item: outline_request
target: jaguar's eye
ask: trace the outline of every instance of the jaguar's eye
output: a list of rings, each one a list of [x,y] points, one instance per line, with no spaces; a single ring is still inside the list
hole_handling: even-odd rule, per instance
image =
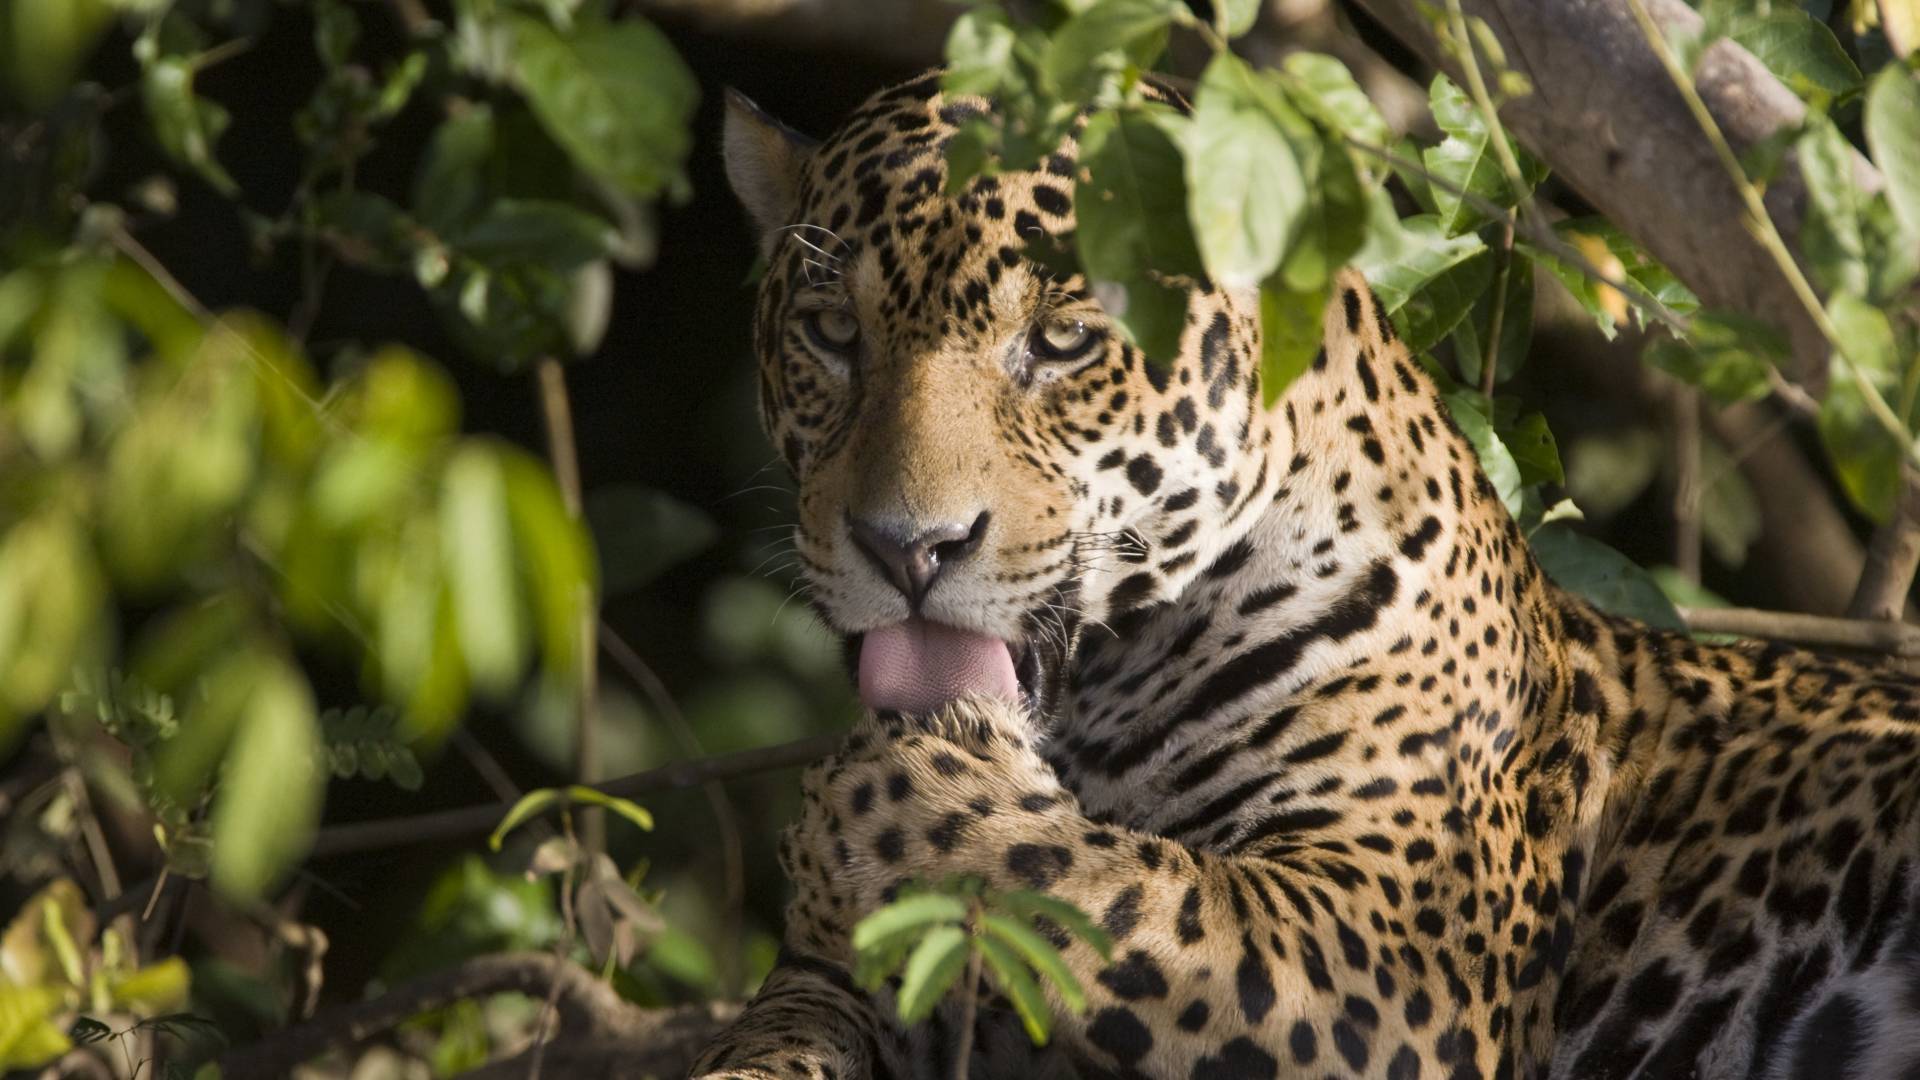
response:
[[[819,347],[834,352],[846,352],[857,341],[859,334],[859,322],[846,311],[836,308],[827,308],[814,311],[805,316],[803,325],[810,339]]]
[[[1071,359],[1085,353],[1100,336],[1082,320],[1067,318],[1056,318],[1043,323],[1035,329],[1030,339],[1031,347],[1037,357],[1050,360]]]

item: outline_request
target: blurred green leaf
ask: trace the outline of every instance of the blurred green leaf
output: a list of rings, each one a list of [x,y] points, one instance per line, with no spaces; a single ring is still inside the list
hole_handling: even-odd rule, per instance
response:
[[[78,68],[110,21],[112,8],[102,0],[13,0],[0,8],[0,76],[8,87],[18,93],[30,110],[36,111],[49,107],[66,91]]]
[[[1249,31],[1258,19],[1262,6],[1262,0],[1220,0],[1216,5],[1224,19],[1223,27],[1228,37],[1236,37]]]
[[[1806,183],[1808,206],[1800,236],[1801,249],[1816,282],[1828,291],[1866,292],[1867,272],[1861,227],[1865,197],[1854,178],[1854,149],[1829,119],[1817,113],[1808,113],[1803,133],[1795,144],[1798,162]]]
[[[1818,428],[1843,487],[1855,505],[1875,521],[1886,521],[1892,513],[1902,484],[1901,467],[1907,450],[1869,410],[1864,392],[1837,359],[1828,392],[1821,404]],[[1899,350],[1886,314],[1849,294],[1838,294],[1829,302],[1829,315],[1866,378],[1884,385],[1902,370]],[[1901,418],[1911,425],[1912,417]]]
[[[1048,919],[1089,945],[1104,962],[1111,959],[1113,943],[1110,934],[1083,911],[1071,903],[1049,894],[1030,890],[1017,890],[1000,894],[996,900],[998,907],[1027,919]]]
[[[1909,247],[1920,247],[1920,76],[1892,64],[1875,76],[1868,93],[1863,121],[1867,143],[1884,178],[1887,196]]]
[[[157,58],[144,66],[141,83],[143,98],[156,140],[174,161],[195,171],[219,192],[231,198],[238,195],[238,185],[214,155],[214,146],[231,119],[226,109],[218,103],[195,95],[193,62],[187,58],[170,56]]]
[[[82,647],[97,630],[105,589],[88,540],[78,521],[54,505],[0,533],[0,746],[9,741],[9,715],[32,714],[47,705],[68,680]]]
[[[904,1023],[915,1024],[927,1019],[965,968],[968,956],[968,935],[959,926],[945,925],[930,930],[923,936],[906,961],[897,1000],[898,1015]]]
[[[1773,327],[1754,319],[1730,313],[1702,312],[1694,315],[1686,339],[1662,338],[1646,349],[1645,361],[1701,389],[1722,403],[1759,399],[1769,392],[1768,372],[1789,355],[1784,337]]]
[[[322,752],[312,697],[304,675],[276,658],[260,657],[250,675],[247,699],[223,770],[212,816],[214,843],[212,881],[227,897],[249,899],[261,896],[283,876],[292,863],[307,851],[318,819],[325,780],[318,767]]]
[[[606,596],[617,596],[644,587],[665,571],[710,548],[719,537],[719,528],[709,515],[663,492],[631,485],[591,489],[585,496],[585,513],[606,570],[604,589]]]
[[[571,270],[587,262],[606,256],[612,247],[613,231],[604,221],[564,203],[541,200],[507,199],[492,202],[469,226],[451,235],[448,240],[463,254],[485,263],[533,262],[557,270]]]
[[[942,80],[943,91],[957,95],[991,95],[999,86],[1007,70],[1011,67],[1018,35],[1002,9],[995,4],[979,4],[968,9],[957,18],[947,37],[944,53],[946,65]]]
[[[1699,518],[1702,537],[1713,556],[1724,565],[1737,568],[1742,565],[1750,548],[1761,536],[1764,526],[1757,497],[1732,458],[1716,440],[1704,439],[1701,444],[1700,473],[1706,485],[1700,496]]]
[[[526,455],[510,454],[503,460],[507,508],[518,561],[523,573],[547,672],[572,672],[583,648],[594,648],[592,640],[582,640],[582,615],[592,609],[596,578],[595,552],[583,526],[569,515],[549,471]]]
[[[1815,91],[1837,99],[1860,90],[1862,75],[1833,33],[1824,23],[1809,16],[1806,12],[1788,7],[1777,7],[1763,12],[1744,12],[1725,20],[1710,22],[1709,33],[1716,29],[1746,48],[1790,88],[1805,98]]]
[[[1052,35],[1045,56],[1045,70],[1061,97],[1071,103],[1092,100],[1104,79],[1129,67],[1144,69],[1163,48],[1170,23],[1181,10],[1175,0],[1096,0],[1068,18]]]
[[[618,189],[643,197],[684,186],[681,166],[691,144],[689,125],[699,93],[695,80],[666,37],[646,21],[633,16],[616,23],[583,20],[563,32],[529,16],[512,19],[517,80],[543,125],[581,167]]]
[[[1658,473],[1665,453],[1661,436],[1650,428],[1628,427],[1585,434],[1568,449],[1566,486],[1582,508],[1597,517],[1609,517],[1621,511],[1643,492]]]
[[[1076,1013],[1085,1012],[1087,1002],[1085,991],[1056,948],[1028,925],[1005,915],[989,912],[981,920],[983,932],[1010,946],[1031,968],[1054,984],[1067,1010]]]
[[[38,1068],[58,1058],[71,1049],[72,1043],[66,1034],[51,1019],[66,1009],[65,995],[58,989],[41,986],[19,986],[0,982],[0,1069]]]
[[[1547,574],[1564,588],[1581,595],[1609,614],[1637,619],[1659,628],[1679,631],[1685,629],[1676,611],[1649,573],[1616,551],[1559,523],[1543,525],[1530,538],[1534,554]]]
[[[1201,78],[1190,120],[1178,128],[1185,164],[1187,211],[1199,251],[1211,279],[1234,288],[1255,285],[1279,266],[1300,225],[1308,203],[1307,181],[1302,169],[1301,150],[1315,142],[1311,128],[1275,87],[1259,77],[1238,57],[1224,52],[1212,60]]]
[[[931,926],[964,921],[968,914],[966,904],[955,897],[939,893],[922,892],[906,896],[887,905],[860,920],[854,927],[850,941],[856,952],[872,948],[894,935],[923,929]]]
[[[522,650],[526,635],[514,559],[514,540],[508,506],[507,486],[499,454],[491,448],[471,444],[453,452],[440,485],[441,546],[447,579],[452,586],[461,653],[475,686],[494,695],[502,695],[518,681],[522,671]]]

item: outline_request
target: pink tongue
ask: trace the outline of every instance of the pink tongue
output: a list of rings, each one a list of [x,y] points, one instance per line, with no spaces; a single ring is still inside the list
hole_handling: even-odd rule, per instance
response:
[[[860,700],[867,708],[924,714],[960,697],[972,694],[1018,700],[1019,693],[1012,658],[1006,643],[998,639],[915,618],[867,632],[862,639],[858,676]]]

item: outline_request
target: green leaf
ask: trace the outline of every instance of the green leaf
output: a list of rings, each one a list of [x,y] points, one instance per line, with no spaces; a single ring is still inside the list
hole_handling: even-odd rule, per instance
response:
[[[504,816],[489,837],[488,842],[489,849],[496,852],[500,851],[505,837],[521,825],[557,802],[561,793],[557,788],[542,788],[530,791],[517,800]]]
[[[1057,949],[1029,926],[1005,916],[991,913],[982,918],[984,932],[1010,946],[1038,973],[1053,983],[1066,1007],[1076,1014],[1086,1011],[1087,1002],[1084,989]]]
[[[1113,942],[1110,935],[1086,913],[1072,903],[1048,894],[1026,889],[999,894],[997,902],[1001,908],[1028,919],[1045,918],[1059,925],[1075,937],[1085,942],[1105,961],[1110,960]]]
[[[1309,367],[1322,346],[1322,316],[1330,289],[1297,292],[1269,285],[1261,289],[1261,321],[1262,329],[1261,376],[1264,403],[1269,407],[1280,398],[1292,381]]]
[[[1724,23],[1723,33],[1744,47],[1801,97],[1808,97],[1815,91],[1836,99],[1858,91],[1862,82],[1861,74],[1829,27],[1804,12],[1789,7],[1778,7],[1764,14],[1741,14]]]
[[[520,678],[525,634],[513,554],[514,546],[505,480],[499,454],[490,448],[470,444],[455,452],[448,462],[441,486],[441,551],[446,574],[452,586],[460,647],[475,686],[502,695]]]
[[[1043,993],[1026,966],[1010,947],[994,937],[980,937],[976,944],[992,973],[995,982],[1012,1003],[1032,1043],[1036,1046],[1045,1046],[1050,1036],[1051,1008]]]
[[[1323,53],[1300,51],[1289,54],[1282,63],[1294,104],[1317,122],[1337,133],[1373,147],[1386,148],[1393,142],[1392,133],[1384,118],[1341,61]]]
[[[545,467],[522,453],[508,454],[503,461],[509,517],[526,582],[546,670],[551,673],[573,672],[581,650],[592,645],[582,639],[583,609],[592,610],[596,580],[595,556],[592,543],[582,526],[567,511],[554,480]]]
[[[1874,77],[1867,98],[1863,121],[1867,143],[1884,179],[1889,201],[1909,247],[1920,247],[1920,76],[1891,64]]]
[[[186,964],[180,957],[168,957],[153,964],[110,981],[109,994],[115,1005],[121,1008],[131,1008],[145,1014],[176,1009],[185,1003],[190,986],[191,976]]]
[[[1685,628],[1673,606],[1647,571],[1616,551],[1559,523],[1544,525],[1531,537],[1532,550],[1542,567],[1560,586],[1580,595],[1610,614],[1637,619],[1655,627],[1679,631]]]
[[[689,125],[698,97],[698,85],[666,37],[649,23],[632,15],[615,24],[583,20],[564,33],[536,19],[522,16],[512,19],[517,81],[543,125],[578,165],[620,190],[642,197],[684,185],[681,166],[692,143]]]
[[[1092,100],[1105,78],[1128,67],[1145,68],[1164,47],[1168,26],[1179,10],[1176,0],[1097,0],[1068,19],[1051,37],[1044,60],[1044,70],[1063,99],[1071,103]]]
[[[1569,447],[1566,487],[1585,512],[1601,518],[1610,517],[1624,509],[1645,490],[1658,473],[1665,455],[1664,443],[1659,434],[1646,427],[1627,427],[1585,435]]]
[[[447,238],[461,254],[486,263],[536,263],[555,270],[569,270],[609,254],[615,240],[613,229],[603,220],[564,203],[547,200],[527,200],[506,198],[490,203],[482,214],[468,226]]]
[[[1816,280],[1825,290],[1864,293],[1867,287],[1867,272],[1861,224],[1865,198],[1853,176],[1854,149],[1829,119],[1817,113],[1808,113],[1803,133],[1796,143],[1797,158],[1806,183],[1808,205],[1800,237],[1801,247]]]
[[[1829,390],[1821,405],[1818,428],[1843,487],[1855,505],[1878,523],[1890,518],[1902,487],[1901,468],[1906,450],[1868,409],[1866,396],[1836,358]],[[1829,302],[1829,315],[1868,379],[1884,385],[1900,372],[1899,350],[1886,314],[1851,295],[1839,294]]]
[[[312,220],[335,254],[352,264],[387,273],[403,272],[411,265],[422,231],[398,206],[383,197],[364,191],[340,189],[323,193],[312,203]]]
[[[1486,290],[1491,277],[1491,256],[1477,235],[1447,236],[1434,215],[1417,215],[1394,224],[1384,191],[1373,194],[1374,227],[1367,244],[1354,259],[1355,265],[1363,272],[1410,349],[1419,353],[1443,339],[1470,311],[1475,300]]]
[[[1788,356],[1788,345],[1778,330],[1758,320],[1730,313],[1701,312],[1692,319],[1686,339],[1661,338],[1646,350],[1645,361],[1701,389],[1719,402],[1728,403],[1757,399],[1769,393],[1768,371]]]
[[[1098,113],[1082,133],[1080,163],[1084,171],[1074,197],[1077,226],[1075,241],[1080,261],[1102,304],[1152,360],[1169,361],[1175,356],[1186,307],[1186,291],[1168,286],[1151,275],[1200,275],[1199,255],[1187,225],[1187,197],[1178,147],[1151,112]]]
[[[1502,207],[1513,207],[1525,192],[1515,191],[1503,168],[1482,114],[1470,97],[1443,75],[1436,75],[1430,87],[1429,99],[1434,116],[1447,138],[1421,155],[1430,177],[1439,225],[1446,236],[1457,236],[1478,228],[1488,217],[1459,192],[1463,192]],[[1518,163],[1528,192],[1545,175],[1545,168],[1509,138],[1508,143]]]
[[[190,59],[179,57],[161,57],[146,65],[141,78],[142,97],[156,138],[167,154],[180,164],[192,169],[222,194],[232,197],[238,194],[238,185],[214,156],[213,148],[231,118],[220,104],[197,96],[194,91],[194,69]]]
[[[968,935],[961,927],[949,925],[934,928],[923,937],[906,962],[897,1001],[898,1015],[907,1024],[919,1023],[930,1015],[965,968],[968,956]]]
[[[1218,0],[1215,6],[1224,18],[1223,28],[1227,37],[1236,37],[1249,31],[1256,23],[1262,7],[1262,0]]]
[[[1702,537],[1713,556],[1726,566],[1737,568],[1742,565],[1751,546],[1760,538],[1764,526],[1757,497],[1731,456],[1715,439],[1704,439],[1701,444],[1700,473],[1712,480],[1700,496],[1699,517]]]
[[[954,897],[935,893],[919,893],[901,898],[865,917],[852,929],[851,942],[856,951],[864,951],[894,935],[937,923],[956,923],[964,921],[967,915],[966,903]]]
[[[1295,140],[1309,147],[1314,138],[1304,119],[1270,86],[1263,83],[1237,56],[1223,52],[1212,60],[1201,78],[1190,120],[1182,129],[1188,211],[1199,252],[1213,281],[1233,287],[1252,286],[1269,275],[1286,255],[1308,204],[1307,182]]]
[[[654,819],[646,809],[631,800],[605,793],[593,788],[580,785],[574,785],[567,788],[567,796],[573,801],[604,807],[629,821],[643,831],[653,831]]]
[[[1501,305],[1500,343],[1496,351],[1495,385],[1504,384],[1523,367],[1531,344],[1533,327],[1534,274],[1532,260],[1509,255],[1505,291],[1497,293],[1491,288],[1481,294],[1472,307],[1470,316],[1461,320],[1452,331],[1454,354],[1463,381],[1470,385],[1479,386],[1497,295]]]
[[[111,6],[101,0],[15,0],[0,10],[6,24],[0,28],[0,83],[18,92],[31,112],[50,107],[68,88],[76,72],[112,19]]]
[[[1482,468],[1509,512],[1518,516],[1521,509],[1520,497],[1523,481],[1519,465],[1510,450],[1497,434],[1477,392],[1464,390],[1443,395],[1456,424],[1474,447]]]
[[[662,573],[711,548],[720,535],[718,526],[708,514],[663,492],[633,485],[620,485],[593,489],[585,497],[585,512],[597,548],[602,553],[606,570],[605,593],[612,597],[644,587]]]
[[[352,51],[360,35],[361,29],[357,16],[340,0],[320,0],[312,6],[316,52],[328,68],[338,68],[350,61]]]
[[[1508,448],[1518,468],[1522,485],[1529,486],[1543,483],[1564,484],[1565,477],[1556,442],[1544,416],[1538,412],[1528,414],[1510,429],[1503,433],[1503,441]]]
[[[1304,160],[1307,176],[1307,204],[1298,233],[1281,266],[1279,276],[1284,287],[1298,291],[1319,290],[1329,285],[1335,272],[1350,261],[1365,243],[1371,213],[1370,202],[1352,159],[1337,142],[1329,139],[1310,143]]]
[[[489,166],[495,151],[495,122],[493,109],[483,104],[475,104],[454,113],[436,128],[421,161],[413,183],[410,202],[415,215],[430,228],[441,233],[451,232],[474,216],[487,203]]]
[[[263,658],[256,669],[246,708],[227,757],[212,816],[214,842],[212,881],[227,897],[251,899],[262,896],[308,850],[319,815],[325,779],[318,768],[322,755],[313,700],[304,676],[278,658]]]
[[[88,537],[81,524],[68,514],[49,508],[0,533],[0,744],[6,741],[11,714],[30,715],[44,707],[69,680],[83,644],[97,632],[107,592]]]

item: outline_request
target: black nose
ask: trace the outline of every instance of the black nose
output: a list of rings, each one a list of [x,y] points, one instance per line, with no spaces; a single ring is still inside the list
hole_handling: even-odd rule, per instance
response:
[[[990,514],[983,510],[970,524],[948,523],[920,531],[891,522],[885,523],[849,518],[850,533],[855,544],[907,598],[916,612],[937,578],[946,567],[962,560],[978,548],[987,529]]]

